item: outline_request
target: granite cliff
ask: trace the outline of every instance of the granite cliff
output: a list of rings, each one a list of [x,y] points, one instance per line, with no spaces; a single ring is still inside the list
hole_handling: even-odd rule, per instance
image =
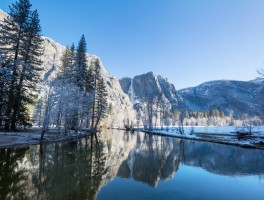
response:
[[[123,127],[123,119],[127,118],[134,119],[134,113],[133,106],[129,100],[128,95],[124,93],[117,78],[114,77],[111,73],[107,72],[103,65],[103,64],[99,57],[91,54],[87,54],[88,67],[92,65],[96,60],[99,60],[100,69],[102,77],[103,77],[105,82],[108,95],[108,103],[111,103],[113,108],[113,115],[115,115],[114,121],[113,125],[119,127]],[[51,80],[56,77],[56,76],[59,71],[59,67],[61,64],[61,58],[66,47],[58,43],[50,38],[43,36],[43,47],[44,51],[41,57],[42,64],[43,70],[41,75],[43,80]],[[0,10],[0,20],[1,20],[9,15],[1,10]],[[41,88],[43,82],[38,86]]]
[[[169,80],[161,76],[157,76],[152,72],[150,72],[145,74],[139,75],[132,78],[123,78],[119,80],[122,88],[125,93],[128,94],[131,101],[134,105],[142,102],[144,96],[148,96],[152,95],[156,96],[161,95],[164,101],[172,108],[182,111],[186,110],[193,111],[203,111],[217,109],[223,111],[227,114],[233,112],[236,116],[244,114],[247,114],[251,116],[258,116],[262,115],[263,111],[264,84],[264,80],[260,79],[249,81],[220,80],[207,82],[194,87],[178,90],[176,90],[174,85],[169,82]]]

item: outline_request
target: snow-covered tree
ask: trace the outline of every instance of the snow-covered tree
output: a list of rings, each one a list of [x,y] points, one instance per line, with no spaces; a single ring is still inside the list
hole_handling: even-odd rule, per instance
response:
[[[9,64],[5,62],[7,61],[1,60],[0,67],[0,125],[2,125],[2,122],[7,120],[5,113],[7,108],[8,102],[8,95],[9,87],[11,83],[12,79],[12,69],[6,66],[9,66]]]
[[[16,90],[15,99],[15,104],[13,110],[11,121],[11,128],[15,128],[17,121],[19,120],[24,123],[19,116],[24,117],[21,114],[22,108],[29,104],[33,104],[33,101],[35,97],[34,91],[36,90],[36,86],[40,81],[40,76],[39,72],[42,71],[40,57],[43,51],[42,46],[43,41],[40,35],[41,28],[39,22],[38,14],[36,10],[30,13],[28,24],[26,28],[25,35],[25,42],[21,45],[24,50],[22,53],[22,60],[23,64],[17,86]]]
[[[31,5],[28,0],[21,0],[16,2],[9,7],[10,9],[9,16],[2,21],[0,27],[0,54],[6,61],[5,67],[10,69],[12,75],[11,80],[8,85],[7,98],[5,114],[5,123],[6,129],[10,129],[12,110],[15,104],[15,97],[17,82],[19,78],[19,74],[21,66],[22,49],[21,46],[24,41],[25,43],[25,35],[24,33],[28,22],[28,18],[30,13],[30,9]]]
[[[102,77],[100,77],[98,81],[98,85],[96,93],[96,111],[97,109],[96,118],[95,127],[97,127],[101,119],[106,116],[108,106],[107,99],[107,93],[104,81]]]
[[[74,60],[74,69],[75,83],[82,89],[84,89],[85,88],[87,73],[88,66],[87,65],[86,52],[87,50],[85,37],[86,36],[82,35],[77,47],[76,52],[76,54]]]
[[[28,113],[26,108],[27,104],[32,103],[34,97],[32,92],[34,91],[36,83],[39,80],[38,73],[41,70],[40,65],[39,57],[41,54],[41,45],[42,41],[39,34],[41,30],[37,11],[31,11],[31,5],[29,0],[20,0],[10,6],[9,16],[0,22],[1,23],[0,30],[0,55],[4,61],[4,64],[1,64],[2,72],[5,71],[2,75],[9,78],[8,79],[4,78],[6,93],[5,112],[5,129],[16,129],[16,124],[27,124]]]
[[[90,68],[88,71],[88,75],[86,81],[86,90],[93,93],[93,100],[91,112],[91,127],[95,129],[98,125],[101,119],[105,116],[108,105],[107,102],[107,93],[105,85],[104,80],[101,75],[100,70],[100,64],[98,59],[94,62],[94,66],[90,66]]]
[[[73,82],[73,80],[72,80],[74,75],[73,72],[73,66],[74,52],[74,48],[73,51],[67,46],[66,47],[65,52],[64,50],[61,60],[62,64],[63,65],[59,66],[59,75],[58,75],[61,80],[65,83]]]

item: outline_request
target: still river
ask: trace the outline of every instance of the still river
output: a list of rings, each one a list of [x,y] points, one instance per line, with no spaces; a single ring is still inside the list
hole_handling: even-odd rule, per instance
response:
[[[32,200],[39,199],[69,199],[80,200],[84,199],[113,200],[142,200],[147,199],[151,200],[162,199],[199,199],[204,200],[221,199],[235,199],[264,200],[264,150],[250,149],[203,142],[183,140],[157,136],[152,136],[141,133],[128,133],[116,130],[105,130],[98,136],[98,140],[93,136],[73,142],[31,146],[24,148],[0,149],[0,199],[28,199]]]

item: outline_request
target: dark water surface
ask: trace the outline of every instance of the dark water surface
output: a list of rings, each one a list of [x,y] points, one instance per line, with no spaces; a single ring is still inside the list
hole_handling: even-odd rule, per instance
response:
[[[74,142],[32,146],[20,149],[0,149],[0,199],[31,199],[52,199],[56,200],[65,199],[78,199],[134,200],[149,199],[153,200],[160,199],[199,199],[203,200],[222,199],[235,199],[264,200],[264,150],[247,149],[217,144],[146,135],[142,133],[127,133],[115,130],[105,130],[98,138],[92,137]]]

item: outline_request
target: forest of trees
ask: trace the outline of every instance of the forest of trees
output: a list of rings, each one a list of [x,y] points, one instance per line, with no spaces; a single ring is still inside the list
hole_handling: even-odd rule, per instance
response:
[[[162,95],[152,94],[146,93],[143,97],[142,103],[135,106],[137,112],[137,116],[136,118],[137,122],[137,126],[141,126],[141,121],[145,130],[151,130],[159,128],[163,129],[170,126],[177,127],[180,133],[184,132],[183,131],[183,126],[236,126],[255,125],[257,126],[262,125],[262,121],[260,117],[252,117],[247,115],[247,114],[235,116],[234,111],[227,114],[220,110],[216,109],[201,111],[192,111],[176,109],[171,108],[170,104],[166,103],[165,99],[162,99]]]
[[[82,130],[85,128],[97,129],[101,119],[106,115],[108,107],[107,100],[107,93],[103,77],[101,76],[100,69],[100,61],[96,60],[91,66],[87,67],[86,52],[86,42],[83,34],[75,50],[74,44],[70,48],[67,47],[61,59],[62,64],[59,68],[59,74],[55,79],[49,80],[45,80],[45,87],[41,90],[42,94],[40,98],[38,99],[34,117],[41,127],[42,123],[44,132],[50,126],[55,126],[60,129],[63,128],[63,132],[66,133],[70,130],[76,130],[74,131]]]
[[[44,40],[41,34],[41,29],[39,17],[37,10],[33,10],[29,0],[19,0],[11,5],[9,15],[0,22],[0,126],[6,130],[15,130],[35,124],[42,128],[42,139],[47,129],[52,126],[57,128],[59,133],[68,133],[72,130],[76,133],[81,130],[93,129],[94,130],[98,128],[103,118],[113,113],[113,105],[107,103],[107,93],[104,79],[101,73],[101,64],[99,59],[94,60],[88,64],[87,55],[87,46],[85,36],[82,35],[77,45],[67,46],[61,58],[61,64],[52,66],[57,72],[55,77],[50,78],[42,65],[41,57],[44,51]],[[183,127],[185,125],[193,126],[200,125],[238,125],[243,121],[248,120],[248,116],[235,116],[232,112],[227,114],[220,110],[216,109],[205,111],[181,111],[174,109],[163,99],[161,94],[150,94],[146,93],[142,98],[142,102],[134,107],[137,112],[136,119],[131,119],[127,118],[123,123],[125,128],[132,128],[137,122],[137,127],[142,125],[146,129],[151,130],[158,127],[173,126]],[[253,124],[257,125],[261,123],[259,119],[251,119]]]
[[[39,58],[42,52],[42,39],[40,35],[41,30],[38,14],[36,10],[31,10],[31,5],[29,1],[25,0],[21,0],[15,3],[10,6],[9,16],[1,22],[0,31],[0,54],[1,58],[0,69],[0,124],[5,124],[5,130],[16,129],[18,124],[28,125],[29,120],[28,109],[28,105],[34,103],[36,85],[40,80],[41,62]]]
[[[67,47],[61,59],[63,65],[54,67],[59,68],[59,72],[54,79],[42,78],[43,71],[41,57],[43,53],[43,39],[41,36],[41,29],[39,17],[37,10],[32,10],[29,0],[19,0],[9,7],[10,11],[7,18],[0,22],[0,125],[6,130],[15,130],[32,124],[33,120],[31,115],[32,111],[31,105],[35,106],[34,116],[39,126],[43,126],[43,134],[50,125],[54,125],[59,128],[63,127],[65,133],[69,130],[73,130],[77,131],[84,128],[91,128],[95,129],[107,112],[107,94],[104,80],[100,73],[100,62],[98,59],[88,67],[86,56],[87,47],[84,34],[81,38],[76,48],[74,45]]]

